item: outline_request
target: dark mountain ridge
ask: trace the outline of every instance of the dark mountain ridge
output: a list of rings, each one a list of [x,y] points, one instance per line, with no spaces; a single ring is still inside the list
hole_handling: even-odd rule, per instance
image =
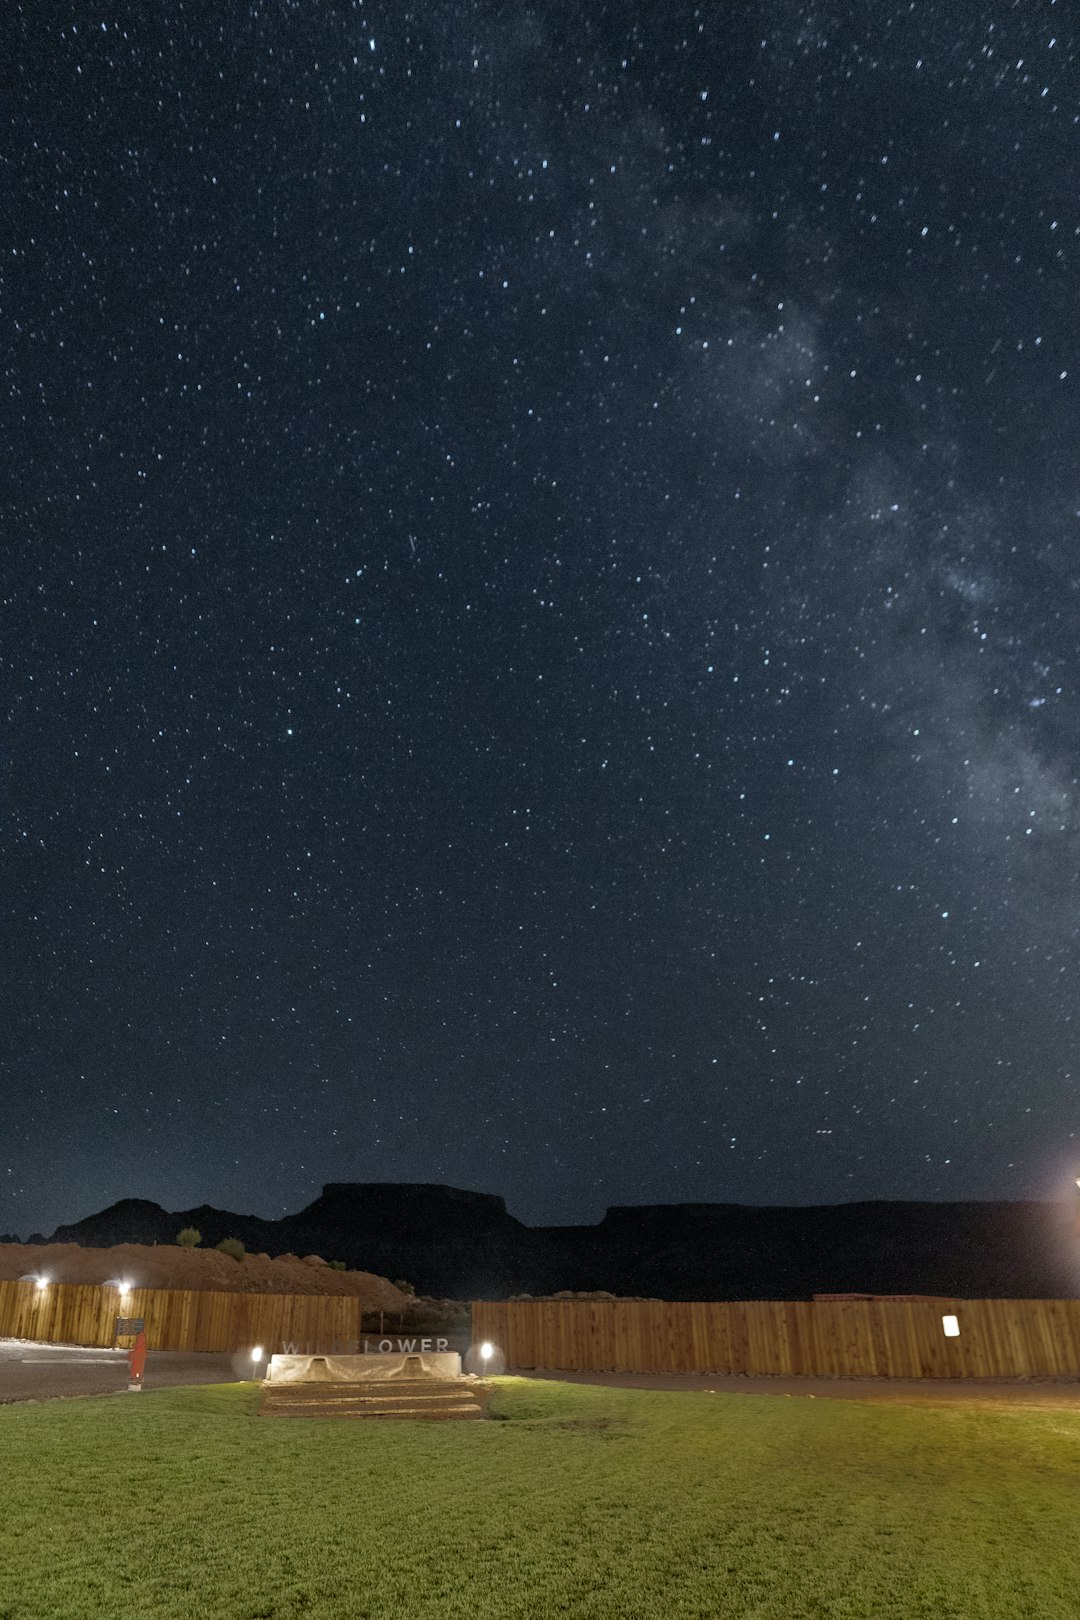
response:
[[[439,1185],[331,1183],[304,1209],[275,1221],[204,1206],[172,1213],[152,1202],[130,1198],[54,1232],[50,1240],[102,1247],[125,1242],[171,1244],[184,1226],[196,1226],[208,1247],[228,1236],[239,1237],[251,1252],[317,1254],[393,1278],[406,1278],[421,1294],[458,1298],[494,1298],[567,1289],[675,1299],[806,1298],[817,1292],[917,1293],[959,1297],[1074,1297],[1080,1293],[1080,1204],[868,1202],[816,1207],[780,1207],[713,1204],[613,1207],[593,1226],[528,1227],[509,1214],[501,1197]]]

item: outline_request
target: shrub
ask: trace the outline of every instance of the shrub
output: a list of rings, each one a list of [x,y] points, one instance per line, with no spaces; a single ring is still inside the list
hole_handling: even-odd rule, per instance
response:
[[[402,1279],[398,1279],[393,1281],[393,1286],[403,1293],[409,1296],[415,1297],[416,1291],[414,1286],[410,1283]]]
[[[216,1246],[217,1251],[230,1256],[239,1263],[243,1261],[246,1255],[246,1246],[242,1241],[233,1237],[225,1237]]]
[[[345,1271],[347,1267],[345,1262],[341,1260],[334,1260],[329,1262],[329,1268],[339,1271]]]
[[[187,1248],[193,1248],[199,1246],[202,1240],[201,1233],[195,1227],[186,1227],[177,1234],[176,1241],[177,1245]]]

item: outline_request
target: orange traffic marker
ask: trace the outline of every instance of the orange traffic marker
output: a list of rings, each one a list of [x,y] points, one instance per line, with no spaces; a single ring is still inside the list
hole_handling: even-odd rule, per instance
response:
[[[134,1345],[129,1354],[130,1382],[129,1389],[141,1389],[147,1354],[146,1336],[144,1331],[140,1331],[136,1337]]]

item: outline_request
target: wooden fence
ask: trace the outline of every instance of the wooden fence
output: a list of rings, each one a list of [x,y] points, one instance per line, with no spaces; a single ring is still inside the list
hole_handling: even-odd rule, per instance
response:
[[[272,1353],[288,1342],[301,1351],[334,1351],[363,1341],[361,1301],[352,1296],[271,1295],[190,1290],[132,1289],[122,1297],[114,1285],[53,1284],[40,1290],[34,1282],[0,1281],[0,1337],[95,1346],[113,1345],[116,1317],[143,1318],[150,1349],[229,1352],[260,1345]]]
[[[473,1304],[473,1340],[493,1342],[510,1368],[548,1370],[946,1378],[1080,1377],[1080,1301],[1007,1300],[688,1303],[619,1301],[539,1301]],[[944,1316],[955,1316],[959,1335],[946,1337]]]
[[[1080,1301],[987,1300],[692,1303],[572,1300],[472,1304],[473,1341],[491,1340],[512,1368],[588,1371],[677,1372],[936,1378],[1080,1377]],[[122,1297],[113,1286],[0,1281],[0,1337],[97,1346],[112,1345],[117,1316],[144,1318],[150,1349],[231,1352],[260,1344],[272,1352],[289,1343],[302,1352],[344,1351],[363,1342],[366,1330],[358,1299],[349,1296],[285,1295],[135,1288]],[[945,1315],[956,1317],[960,1335],[947,1338],[942,1323]]]

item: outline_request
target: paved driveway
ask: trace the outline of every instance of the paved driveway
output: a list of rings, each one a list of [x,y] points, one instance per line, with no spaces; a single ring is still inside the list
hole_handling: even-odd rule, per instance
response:
[[[0,1340],[0,1403],[127,1391],[129,1376],[127,1352],[78,1347],[32,1344],[22,1341]],[[149,1351],[143,1386],[149,1390],[170,1386],[230,1382],[251,1376],[251,1360],[241,1355]]]
[[[925,1403],[1000,1404],[1065,1408],[1080,1412],[1080,1381],[1031,1381],[838,1379],[656,1374],[580,1374],[527,1370],[521,1376],[622,1387],[705,1393],[729,1393]],[[127,1352],[0,1340],[0,1404],[126,1391],[128,1386]],[[251,1362],[246,1355],[149,1352],[143,1386],[149,1390],[171,1386],[233,1382],[252,1378]]]

